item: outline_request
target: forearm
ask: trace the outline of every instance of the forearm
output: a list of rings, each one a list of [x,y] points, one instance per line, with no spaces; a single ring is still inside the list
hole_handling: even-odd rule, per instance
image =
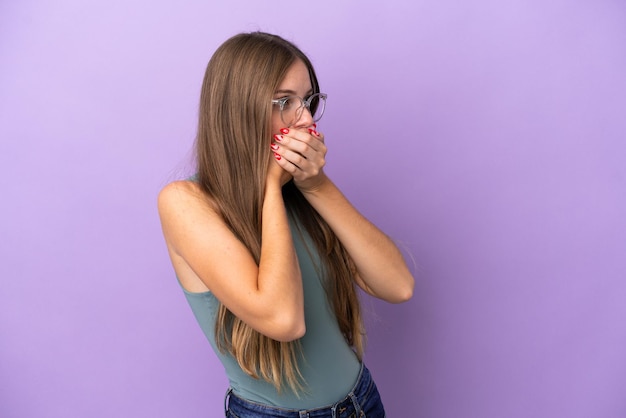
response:
[[[327,176],[314,190],[302,191],[307,200],[326,221],[347,250],[355,264],[362,286],[369,293],[377,297],[393,303],[401,302],[409,299],[412,295],[414,280],[412,275],[408,269],[401,253],[391,239],[362,215],[355,208]]]
[[[262,216],[262,242],[258,278],[258,293],[264,297],[270,297],[267,301],[272,313],[271,320],[276,321],[278,326],[287,328],[296,333],[303,333],[304,321],[303,289],[300,270],[290,230],[286,211],[280,187],[267,187]]]

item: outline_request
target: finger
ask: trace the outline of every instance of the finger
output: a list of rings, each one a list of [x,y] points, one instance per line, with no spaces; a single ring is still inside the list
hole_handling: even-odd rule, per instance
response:
[[[297,174],[293,174],[295,179],[296,177],[303,178],[317,176],[325,165],[325,157],[320,153],[315,153],[312,158],[307,158],[296,152],[289,150],[282,150],[282,157],[294,165],[297,170]]]
[[[275,161],[278,165],[293,176],[301,169],[297,166],[284,155],[287,150],[284,148],[280,147],[275,144],[272,144],[271,149],[272,154]]]
[[[307,145],[313,149],[319,152],[325,152],[324,135],[312,128],[308,128],[307,132],[304,130],[300,130],[290,129],[285,128],[281,130],[282,136],[286,143],[298,141],[303,143]]]
[[[312,134],[307,134],[300,132],[301,133],[290,135],[275,135],[274,140],[283,147],[298,153],[307,158],[314,158],[315,154],[320,153],[325,156],[327,149],[324,143],[318,139],[313,137]]]
[[[314,128],[309,128],[308,130],[310,134],[316,138],[323,143],[324,143],[324,135],[318,131]]]
[[[273,144],[271,148],[274,153],[274,156],[278,164],[296,180],[301,181],[317,176],[322,170],[325,164],[325,160],[323,155],[319,153],[315,153],[313,158],[308,159],[300,154],[277,144]]]

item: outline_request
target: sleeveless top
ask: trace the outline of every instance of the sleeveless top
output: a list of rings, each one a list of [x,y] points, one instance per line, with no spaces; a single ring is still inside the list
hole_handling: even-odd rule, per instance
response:
[[[296,395],[288,386],[284,386],[279,394],[272,384],[260,378],[255,379],[244,372],[230,353],[222,353],[216,348],[215,333],[215,325],[219,302],[211,292],[192,293],[183,288],[187,300],[200,326],[222,364],[234,393],[239,397],[262,404],[289,409],[310,409],[333,404],[346,396],[356,383],[361,367],[357,356],[347,343],[340,330],[333,310],[327,298],[323,283],[324,278],[319,275],[323,270],[314,244],[304,230],[296,226],[290,217],[290,227],[300,267],[303,283],[306,332],[301,339],[302,352],[298,357],[298,364],[304,380],[304,391]]]

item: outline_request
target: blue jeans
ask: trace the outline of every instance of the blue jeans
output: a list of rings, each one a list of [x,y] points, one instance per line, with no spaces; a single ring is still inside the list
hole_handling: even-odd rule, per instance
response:
[[[269,417],[292,418],[385,418],[385,411],[379,393],[368,369],[363,365],[356,384],[349,394],[342,400],[332,405],[306,410],[298,410],[273,407],[245,400],[233,394],[232,389],[228,390],[225,400],[225,412],[227,418],[265,418]]]

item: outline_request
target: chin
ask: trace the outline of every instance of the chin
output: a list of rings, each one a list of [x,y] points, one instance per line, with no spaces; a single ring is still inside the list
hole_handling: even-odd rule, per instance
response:
[[[292,175],[288,175],[284,177],[282,182],[282,186],[286,186],[285,185],[293,180],[293,176]]]

